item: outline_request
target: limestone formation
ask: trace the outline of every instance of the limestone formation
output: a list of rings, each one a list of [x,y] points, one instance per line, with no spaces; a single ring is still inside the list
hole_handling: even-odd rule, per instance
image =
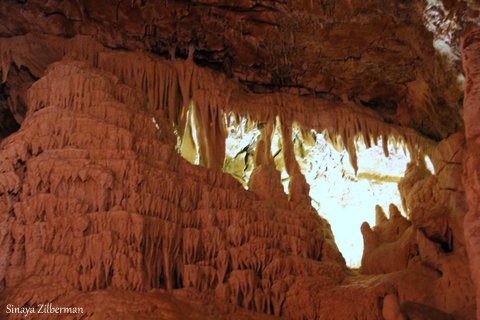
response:
[[[430,319],[480,320],[480,244],[479,178],[480,30],[476,27],[479,9],[476,3],[404,1],[214,1],[43,1],[0,1],[0,318],[23,319],[23,313],[12,313],[10,307],[34,308],[46,303],[67,308],[82,307],[82,314],[31,314],[33,319],[381,319],[389,320]],[[389,156],[388,141],[407,150],[412,160],[398,186],[403,207],[375,208],[375,223],[361,225],[364,247],[361,269],[348,268],[328,223],[311,205],[310,188],[297,160],[303,144],[315,144],[311,131],[322,132],[336,148],[346,150],[354,172],[358,172],[357,143],[362,140],[368,148],[381,140],[385,156]],[[243,158],[227,158],[226,145],[229,125],[243,121],[260,135],[238,152]],[[288,176],[288,192],[284,191],[279,166]],[[425,156],[433,161],[434,173],[427,168]],[[464,91],[462,85],[461,64],[465,74]],[[273,140],[277,129],[281,139]]]

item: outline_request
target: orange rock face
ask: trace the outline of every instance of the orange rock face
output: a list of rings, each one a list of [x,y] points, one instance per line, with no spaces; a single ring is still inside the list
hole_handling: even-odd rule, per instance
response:
[[[315,288],[326,288],[340,283],[345,275],[344,262],[334,245],[324,242],[324,234],[330,232],[323,221],[309,205],[286,200],[273,204],[274,199],[261,201],[252,193],[244,190],[239,183],[227,174],[190,165],[174,151],[175,137],[163,110],[148,111],[142,91],[123,83],[115,76],[82,62],[67,59],[50,65],[43,76],[28,91],[28,114],[21,129],[2,143],[2,242],[2,274],[5,301],[18,305],[28,305],[61,299],[65,292],[94,292],[110,289],[140,292],[158,288],[169,290],[188,288],[245,309],[278,316],[288,311],[294,315],[299,312],[287,298],[301,282],[323,274]],[[152,105],[169,106],[152,96]],[[109,54],[108,59],[124,58]],[[95,316],[104,317],[102,311]],[[256,175],[264,175],[261,169]],[[20,287],[30,289],[16,291]]]
[[[478,180],[479,174],[478,170],[480,162],[480,154],[478,140],[480,133],[478,122],[480,101],[480,30],[476,29],[466,36],[463,40],[462,46],[463,52],[463,63],[466,76],[465,97],[464,101],[465,107],[464,115],[466,128],[466,153],[464,161],[464,171],[463,180],[469,209],[465,219],[464,225],[472,275],[476,287],[477,299],[477,307],[480,303],[480,256],[479,252],[480,244],[480,221],[479,200],[478,196],[479,192],[479,187]],[[477,318],[480,318],[480,309],[477,308]]]
[[[461,116],[457,112],[458,88],[446,88],[446,80],[435,77],[443,67],[433,49],[417,8],[409,2],[383,7],[376,3],[354,4],[350,1],[329,2],[203,1],[165,3],[160,1],[56,3],[3,1],[0,5],[0,48],[2,83],[0,90],[0,203],[0,310],[2,317],[23,318],[23,314],[10,308],[37,308],[41,304],[83,309],[81,315],[35,313],[32,318],[133,319],[391,319],[480,319],[480,283],[478,171],[480,32],[476,30],[465,36],[462,45],[465,74],[465,133]],[[303,130],[329,131],[335,143],[348,151],[353,168],[357,169],[355,139],[360,136],[367,142],[391,138],[403,142],[413,158],[399,186],[406,217],[392,204],[388,216],[377,206],[375,227],[364,223],[361,229],[365,243],[361,269],[348,269],[327,223],[310,205],[309,188],[297,162],[291,136],[294,121]],[[226,114],[244,115],[256,123],[261,133],[254,152],[254,168],[247,189],[222,169],[225,157]],[[285,193],[271,151],[273,129],[279,119],[285,168],[290,177],[289,194]],[[187,113],[197,129],[199,166],[192,165],[179,155],[179,144],[192,130]],[[428,171],[423,160],[426,153],[432,158],[436,173]],[[7,18],[7,10],[22,8],[22,12]],[[314,46],[312,37],[322,35],[324,42]],[[353,20],[341,23],[334,18],[344,15]],[[312,43],[311,51],[298,49]],[[230,26],[221,12],[232,18]],[[37,26],[30,23],[40,13]],[[393,23],[388,19],[401,14]]]

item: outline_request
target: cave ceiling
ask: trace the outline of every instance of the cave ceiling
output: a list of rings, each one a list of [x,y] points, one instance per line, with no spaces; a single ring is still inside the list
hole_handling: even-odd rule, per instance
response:
[[[107,47],[120,50],[145,50],[166,58],[186,58],[191,49],[195,63],[214,69],[239,82],[246,90],[256,94],[283,92],[335,103],[348,103],[374,112],[385,122],[411,128],[429,138],[437,141],[463,129],[462,110],[462,89],[459,54],[459,30],[475,21],[477,13],[467,2],[446,1],[444,11],[432,9],[426,16],[427,3],[422,1],[372,1],[296,0],[274,1],[259,0],[181,1],[162,0],[120,1],[105,0],[47,1],[1,1],[0,6],[0,37],[9,37],[26,34],[48,34],[70,38],[76,35],[90,35]],[[16,70],[2,87],[2,92],[18,92],[34,79],[27,70]],[[449,57],[436,51],[433,44],[435,38],[440,36],[426,27],[426,20],[437,27],[438,32],[448,34],[453,56]],[[456,17],[463,17],[452,30],[441,29],[441,21],[460,19]],[[2,98],[2,109],[7,107]],[[13,113],[16,118],[23,116]]]

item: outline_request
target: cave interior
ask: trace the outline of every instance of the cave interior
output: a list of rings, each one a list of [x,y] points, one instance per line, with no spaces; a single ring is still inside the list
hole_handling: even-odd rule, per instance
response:
[[[0,2],[0,318],[21,319],[27,312],[40,319],[197,319],[467,320],[480,319],[480,175],[480,2],[473,0],[405,0],[399,1],[303,0],[115,0],[4,0]],[[38,306],[47,304],[60,309],[41,316]]]

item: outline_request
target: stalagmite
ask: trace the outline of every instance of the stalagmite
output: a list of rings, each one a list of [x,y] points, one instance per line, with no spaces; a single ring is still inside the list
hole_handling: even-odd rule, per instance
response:
[[[378,205],[375,208],[376,216],[375,226],[379,226],[387,221],[387,219],[382,207]]]
[[[281,185],[280,174],[275,168],[275,165],[270,151],[271,149],[271,142],[273,131],[273,124],[269,121],[264,127],[261,132],[261,136],[259,141],[257,144],[254,163],[255,167],[249,182],[249,188],[260,197],[263,199],[275,199],[278,201],[285,201],[286,196]]]

